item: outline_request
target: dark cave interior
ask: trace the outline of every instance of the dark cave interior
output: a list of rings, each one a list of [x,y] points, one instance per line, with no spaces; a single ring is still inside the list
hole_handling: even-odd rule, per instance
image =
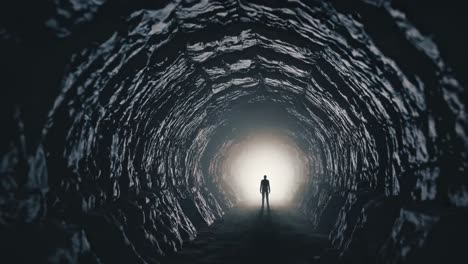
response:
[[[354,263],[466,263],[464,249],[468,240],[468,182],[467,178],[468,122],[466,110],[466,34],[463,30],[464,19],[458,3],[434,4],[424,1],[270,1],[264,0],[188,1],[95,1],[56,0],[33,3],[26,7],[20,2],[2,4],[0,31],[2,84],[1,111],[2,124],[0,176],[0,258],[6,263],[157,263],[166,256],[182,250],[185,241],[195,240],[200,229],[212,225],[245,198],[236,177],[230,174],[230,154],[239,152],[253,138],[273,138],[297,163],[289,168],[297,174],[293,183],[286,181],[281,185],[290,192],[289,202],[309,220],[312,230],[326,235],[335,251],[335,262]]]

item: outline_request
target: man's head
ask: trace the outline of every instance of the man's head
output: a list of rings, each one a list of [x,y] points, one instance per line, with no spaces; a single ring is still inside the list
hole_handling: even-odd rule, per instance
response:
[[[268,176],[264,175],[264,179],[268,178],[266,177]]]

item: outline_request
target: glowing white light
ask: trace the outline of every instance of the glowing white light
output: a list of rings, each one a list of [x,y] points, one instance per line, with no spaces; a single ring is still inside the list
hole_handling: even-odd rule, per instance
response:
[[[229,173],[233,187],[240,193],[242,199],[248,202],[257,204],[261,203],[260,182],[265,174],[270,182],[271,192],[269,197],[271,205],[288,202],[294,195],[300,183],[302,170],[301,163],[298,158],[298,151],[286,143],[278,140],[266,139],[260,139],[252,139],[242,143],[230,157]]]

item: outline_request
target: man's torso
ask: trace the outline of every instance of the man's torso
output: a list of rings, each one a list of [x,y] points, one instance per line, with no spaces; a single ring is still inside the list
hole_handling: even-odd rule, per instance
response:
[[[265,179],[261,181],[262,188],[262,192],[268,192],[269,182],[269,181]]]

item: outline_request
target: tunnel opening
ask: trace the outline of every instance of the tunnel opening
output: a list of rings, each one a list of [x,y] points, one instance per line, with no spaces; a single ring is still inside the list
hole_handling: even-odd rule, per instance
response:
[[[308,151],[308,142],[302,140],[302,144],[307,143],[299,147],[298,132],[293,130],[298,128],[296,118],[285,110],[281,103],[258,100],[258,94],[252,97],[241,98],[233,102],[234,107],[222,117],[225,123],[214,138],[208,144],[207,150],[202,154],[207,165],[206,175],[218,178],[223,182],[222,188],[232,190],[232,200],[237,203],[241,202],[245,204],[255,205],[259,204],[260,181],[265,174],[274,183],[276,191],[271,197],[272,202],[279,204],[284,204],[298,203],[298,197],[309,177],[309,155],[303,152]],[[268,92],[259,97],[269,98]]]
[[[207,228],[229,220],[229,211],[239,220],[254,211],[239,211],[236,206],[245,202],[257,208],[261,200],[259,185],[264,174],[271,180],[272,219],[283,219],[278,223],[294,223],[300,216],[275,214],[275,205],[286,204],[305,219],[296,235],[316,241],[307,234],[319,234],[330,243],[328,252],[311,250],[309,262],[375,263],[439,263],[443,260],[463,258],[459,243],[451,237],[464,241],[468,186],[466,181],[467,123],[465,103],[466,92],[458,77],[460,68],[450,69],[436,41],[420,32],[405,14],[389,1],[354,1],[352,6],[334,1],[168,1],[160,4],[95,1],[89,4],[57,1],[38,10],[32,18],[40,27],[15,26],[15,18],[4,16],[8,23],[0,26],[2,64],[9,89],[2,101],[2,119],[8,128],[2,142],[0,173],[0,246],[5,259],[21,261],[104,263],[157,263],[209,232]],[[264,235],[281,244],[262,224],[254,220],[252,241]],[[326,246],[305,243],[294,249],[295,239],[287,238],[289,252]],[[38,81],[44,94],[37,100],[26,98]]]
[[[294,201],[298,191],[305,181],[306,166],[302,163],[304,155],[298,151],[298,148],[287,141],[267,134],[258,134],[245,139],[231,147],[223,164],[224,171],[224,175],[239,195],[239,200],[253,204],[260,204],[259,196],[261,179],[266,175],[271,184],[271,188],[275,187],[273,195],[270,195],[270,201],[274,204],[287,204]]]

